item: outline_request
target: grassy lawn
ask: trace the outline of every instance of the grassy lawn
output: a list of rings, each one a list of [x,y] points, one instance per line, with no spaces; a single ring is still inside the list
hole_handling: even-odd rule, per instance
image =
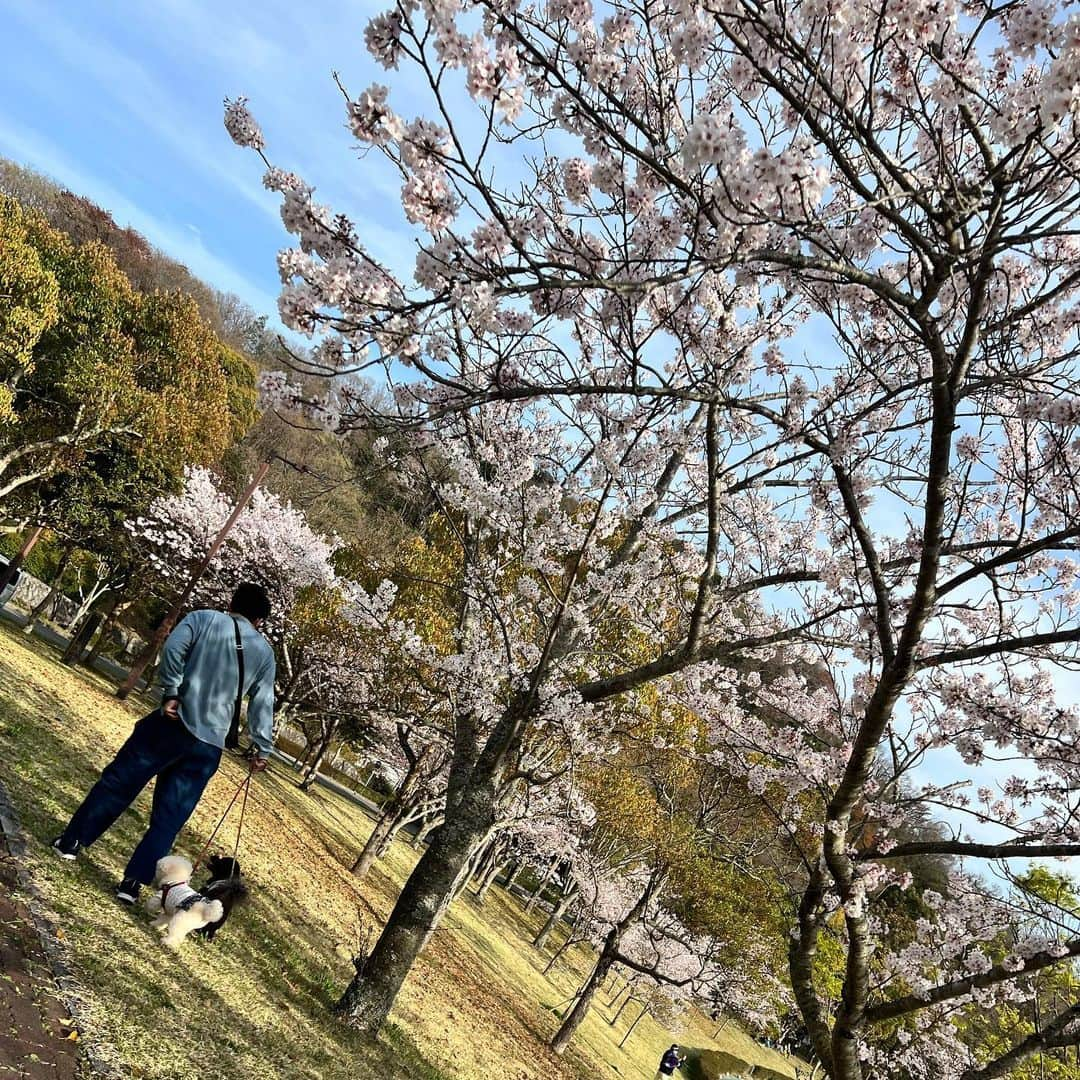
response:
[[[107,890],[115,883],[147,817],[148,795],[75,865],[56,860],[43,843],[56,834],[127,732],[140,708],[115,701],[108,684],[84,672],[61,667],[47,647],[0,628],[0,769],[31,837],[31,869],[57,916],[96,1033],[132,1077],[176,1080],[189,1077],[364,1078],[547,1080],[577,1077],[652,1078],[660,1053],[674,1039],[741,1074],[754,1063],[757,1076],[791,1077],[791,1064],[729,1025],[714,1043],[715,1024],[693,1013],[679,1032],[664,1031],[649,1018],[639,1024],[623,1051],[617,1045],[632,1012],[611,1028],[604,1004],[595,1009],[564,1060],[548,1053],[545,1043],[558,1025],[555,1008],[568,999],[590,964],[582,948],[545,978],[544,959],[529,943],[541,916],[525,917],[519,901],[494,888],[482,908],[469,895],[458,900],[407,983],[386,1033],[376,1044],[364,1041],[328,1013],[351,974],[350,958],[363,931],[378,929],[417,855],[401,842],[360,887],[347,871],[372,823],[358,808],[324,789],[300,793],[294,773],[276,763],[254,786],[240,855],[253,895],[212,945],[189,941],[178,958],[162,949],[142,912],[119,909]],[[178,851],[195,856],[242,776],[242,765],[228,757],[178,843]],[[232,850],[231,818],[223,847]]]

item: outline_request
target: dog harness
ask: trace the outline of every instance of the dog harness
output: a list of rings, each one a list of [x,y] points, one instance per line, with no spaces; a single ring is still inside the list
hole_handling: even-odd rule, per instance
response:
[[[177,911],[187,911],[199,901],[205,899],[201,893],[191,887],[188,882],[172,882],[161,885],[161,897],[162,909],[166,914],[171,916]]]

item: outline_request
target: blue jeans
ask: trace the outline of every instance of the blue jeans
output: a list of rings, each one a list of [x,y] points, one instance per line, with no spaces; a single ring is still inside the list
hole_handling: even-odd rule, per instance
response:
[[[156,711],[137,721],[131,734],[73,816],[62,836],[64,843],[75,841],[84,846],[90,846],[116,821],[153,777],[158,777],[155,786],[149,827],[133,853],[123,876],[148,884],[153,880],[157,861],[169,852],[177,835],[195,808],[208,782],[217,770],[222,753],[221,749],[196,739],[180,720],[173,720]]]

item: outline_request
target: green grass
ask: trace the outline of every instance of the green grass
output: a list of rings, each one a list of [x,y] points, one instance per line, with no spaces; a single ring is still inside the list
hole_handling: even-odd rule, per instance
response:
[[[715,1024],[693,1012],[679,1031],[666,1031],[649,1018],[640,1023],[622,1051],[617,1047],[630,1015],[612,1027],[603,994],[565,1058],[554,1056],[545,1046],[558,1024],[555,1006],[569,998],[592,962],[588,949],[577,948],[548,977],[542,974],[546,959],[529,944],[543,915],[524,916],[521,902],[495,887],[481,908],[469,894],[456,902],[407,982],[381,1039],[369,1043],[333,1017],[329,1009],[351,976],[351,958],[363,934],[377,931],[418,855],[399,842],[361,886],[347,872],[372,824],[359,808],[325,789],[299,792],[294,772],[276,764],[255,782],[241,854],[253,896],[212,945],[189,941],[178,958],[163,951],[142,912],[119,909],[108,895],[147,817],[147,795],[75,866],[56,860],[43,844],[60,828],[129,729],[140,707],[117,702],[102,679],[63,667],[45,647],[4,629],[0,634],[0,769],[31,837],[31,869],[56,915],[82,988],[93,1036],[110,1046],[130,1077],[177,1080],[195,1075],[222,1077],[412,1080],[567,1080],[574,1077],[651,1079],[660,1053],[674,1039],[701,1054],[706,1071],[714,1055],[765,1076],[792,1077],[791,1065],[729,1024],[714,1043]],[[178,842],[178,850],[193,856],[200,848],[242,775],[239,762],[228,759]],[[226,824],[224,847],[231,848],[232,834]]]

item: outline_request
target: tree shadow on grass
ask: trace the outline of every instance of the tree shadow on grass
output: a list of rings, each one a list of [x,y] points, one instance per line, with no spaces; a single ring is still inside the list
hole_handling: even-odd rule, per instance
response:
[[[726,1052],[718,1050],[690,1050],[687,1064],[693,1068],[687,1072],[687,1080],[725,1080],[729,1077],[741,1077],[750,1075],[746,1062]],[[791,1080],[787,1075],[770,1069],[762,1065],[757,1065],[752,1072],[753,1080]]]
[[[542,956],[533,946],[528,935],[529,920],[515,900],[503,890],[492,888],[484,905],[477,905],[472,897],[459,897],[448,916],[466,949],[455,960],[456,967],[472,984],[487,986],[492,1008],[500,1010],[519,1025],[522,1035],[537,1042],[537,1055],[550,1062],[553,1076],[556,1068],[569,1065],[576,1075],[595,1075],[596,1063],[582,1051],[580,1040],[590,1038],[589,1029],[583,1029],[562,1058],[550,1050],[549,1043],[562,1021],[562,1013],[587,973],[564,969],[547,975],[541,972],[548,959],[538,964],[533,955]],[[505,942],[518,958],[527,957],[527,965],[538,977],[534,985],[543,988],[544,995],[536,998],[513,992],[516,986],[508,977],[505,958],[495,946],[495,935],[476,935],[467,921],[453,919],[457,905],[468,904],[474,913],[480,911],[491,929],[501,933]],[[620,1063],[609,1062],[611,1076],[624,1075],[619,1067],[629,1065],[629,1059],[620,1059]],[[486,977],[475,975],[482,970]],[[593,1009],[600,1010],[598,1000]]]

